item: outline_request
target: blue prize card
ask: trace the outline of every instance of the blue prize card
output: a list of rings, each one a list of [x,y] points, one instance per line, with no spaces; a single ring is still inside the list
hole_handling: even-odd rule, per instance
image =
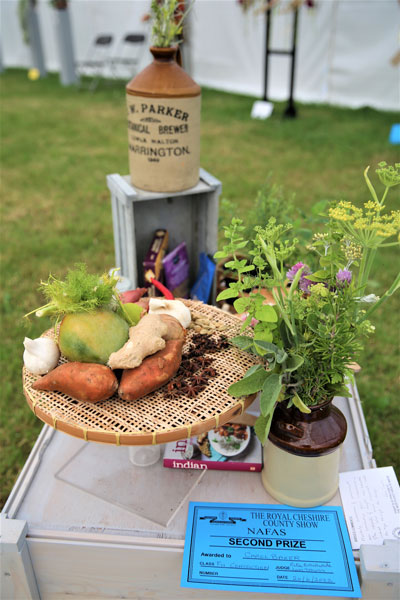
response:
[[[252,592],[337,596],[362,598],[342,508],[329,506],[312,509],[304,509],[278,505],[227,504],[190,502],[182,571],[181,586],[186,587]]]

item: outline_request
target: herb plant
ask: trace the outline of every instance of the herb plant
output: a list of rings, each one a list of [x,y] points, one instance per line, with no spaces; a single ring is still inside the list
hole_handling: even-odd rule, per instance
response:
[[[69,269],[64,281],[50,275],[46,282],[41,282],[39,289],[49,302],[25,315],[27,317],[34,313],[39,317],[47,316],[56,318],[56,324],[66,314],[85,312],[93,312],[99,309],[108,309],[117,311],[131,326],[136,324],[139,317],[140,312],[132,311],[132,305],[125,305],[121,303],[116,286],[119,280],[117,269],[110,274],[105,273],[100,275],[87,273],[87,266],[83,263],[76,263],[74,269]]]
[[[240,219],[232,219],[230,226],[224,228],[227,242],[222,251],[216,253],[215,258],[232,257],[225,266],[236,273],[237,277],[218,297],[217,301],[235,298],[234,306],[238,313],[247,313],[241,335],[232,339],[232,343],[242,350],[258,355],[262,363],[251,368],[242,379],[229,387],[228,392],[236,397],[260,392],[261,414],[255,425],[255,430],[262,443],[266,442],[276,402],[286,401],[288,407],[295,406],[303,412],[310,412],[310,406],[330,401],[335,395],[347,395],[346,380],[353,376],[351,364],[362,349],[362,340],[375,330],[369,319],[379,305],[400,287],[400,272],[396,277],[389,289],[379,298],[373,294],[366,294],[369,277],[376,253],[381,247],[398,245],[400,228],[400,211],[384,212],[386,198],[390,188],[400,184],[400,163],[393,167],[381,162],[376,172],[384,188],[381,199],[368,177],[368,167],[363,174],[371,196],[361,209],[343,200],[329,208],[324,231],[313,236],[308,252],[316,255],[319,266],[313,272],[305,262],[298,262],[288,269],[288,261],[298,250],[298,239],[290,239],[291,224],[278,224],[273,216],[265,226],[256,226],[248,258],[241,258],[250,241],[242,236],[245,228]],[[264,288],[270,289],[275,302],[274,306],[264,305],[265,298],[259,291]],[[248,328],[253,324],[253,330],[250,335]]]
[[[190,8],[185,11],[182,7],[182,2],[179,0],[152,0],[151,4],[152,34],[152,43],[154,47],[165,48],[179,44],[182,41],[178,38],[182,34],[184,21]]]

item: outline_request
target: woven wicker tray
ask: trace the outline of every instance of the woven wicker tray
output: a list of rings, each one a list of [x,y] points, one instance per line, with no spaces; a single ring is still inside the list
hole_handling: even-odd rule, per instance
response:
[[[254,401],[254,396],[238,400],[229,395],[226,390],[233,383],[242,377],[246,370],[257,362],[256,358],[231,346],[212,355],[213,365],[218,375],[210,380],[207,386],[194,398],[180,396],[175,399],[165,400],[163,388],[135,401],[128,401],[120,399],[117,394],[108,400],[94,404],[75,400],[64,394],[57,392],[38,391],[31,388],[37,377],[23,367],[23,390],[29,406],[38,418],[49,425],[61,431],[84,440],[120,445],[145,445],[165,443],[198,435],[225,423],[243,412]],[[229,337],[239,334],[241,322],[236,317],[217,308],[194,301],[185,301],[195,318],[205,316],[216,326],[216,336],[220,332]],[[195,332],[189,328],[183,352],[187,349]],[[43,335],[52,336],[54,331],[50,330]],[[66,362],[65,358],[61,357],[60,362]]]

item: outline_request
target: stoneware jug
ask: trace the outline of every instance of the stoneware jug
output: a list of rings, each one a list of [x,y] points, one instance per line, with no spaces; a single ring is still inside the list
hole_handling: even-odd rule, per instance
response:
[[[176,62],[176,48],[164,48],[150,47],[154,61],[140,73],[127,85],[128,131],[130,173],[132,185],[140,189],[156,192],[179,192],[195,186],[199,180],[200,157],[200,125],[201,89]]]

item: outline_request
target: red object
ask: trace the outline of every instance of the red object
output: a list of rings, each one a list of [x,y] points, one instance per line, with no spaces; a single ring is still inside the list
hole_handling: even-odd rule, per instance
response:
[[[143,287],[144,288],[138,288],[124,292],[120,293],[119,296],[120,299],[123,304],[128,303],[135,303],[147,292],[147,288]]]
[[[174,298],[173,294],[160,282],[154,278],[150,278],[149,280],[151,284],[152,284],[163,294],[165,298],[169,300],[173,300]]]

